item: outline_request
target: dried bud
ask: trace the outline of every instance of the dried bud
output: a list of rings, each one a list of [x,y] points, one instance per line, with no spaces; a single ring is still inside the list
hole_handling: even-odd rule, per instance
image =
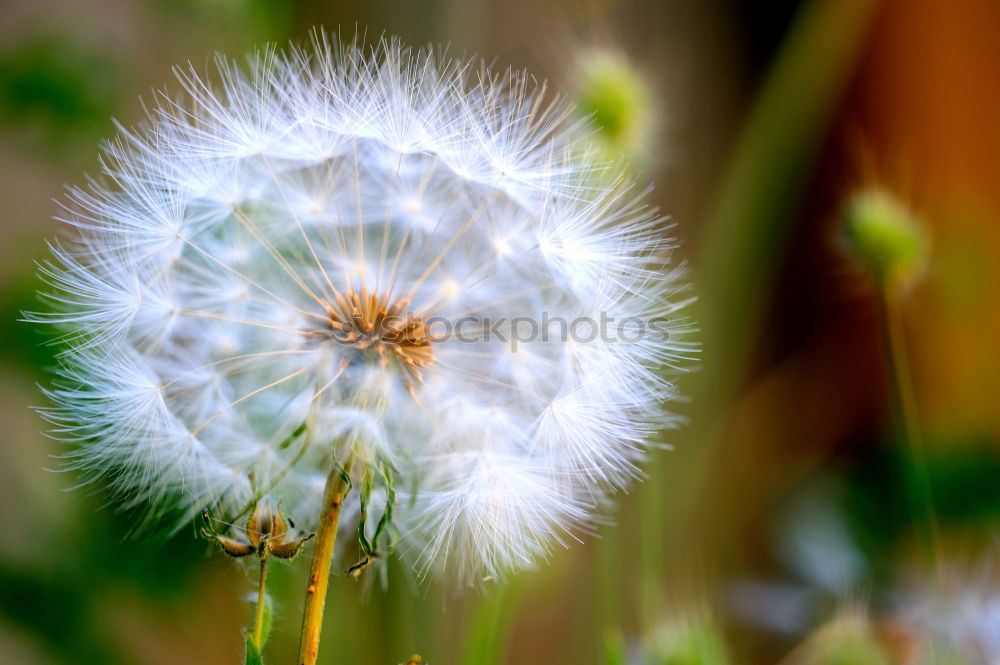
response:
[[[280,513],[258,503],[248,518],[245,529],[247,542],[243,542],[216,534],[202,528],[202,533],[205,537],[217,541],[224,552],[233,557],[242,557],[256,552],[259,558],[266,559],[270,554],[282,559],[292,559],[297,555],[303,544],[312,538],[313,534],[294,540],[286,540],[288,533],[288,523]]]

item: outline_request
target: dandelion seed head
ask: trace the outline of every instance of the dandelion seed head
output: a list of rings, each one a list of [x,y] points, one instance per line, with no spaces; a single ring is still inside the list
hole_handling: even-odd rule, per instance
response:
[[[187,67],[175,71],[184,94],[159,96],[146,126],[123,132],[105,147],[101,177],[70,193],[61,218],[71,233],[41,266],[53,308],[30,317],[64,330],[66,346],[45,413],[56,435],[74,444],[66,463],[90,479],[104,478],[127,503],[180,508],[187,516],[209,506],[232,522],[242,521],[262,498],[306,530],[315,526],[325,478],[335,457],[354,451],[355,472],[378,470],[370,512],[398,497],[393,519],[401,551],[421,571],[469,581],[532,565],[584,528],[605,495],[624,487],[637,472],[652,435],[673,420],[661,407],[676,391],[664,370],[683,368],[693,349],[679,314],[682,271],[672,265],[663,220],[639,192],[591,155],[584,124],[524,74],[491,72],[482,65],[384,41],[370,48],[356,41],[343,46],[318,33],[309,48],[258,51],[241,63],[218,57],[211,78]],[[661,323],[659,334],[636,339],[575,339],[561,322],[602,316]],[[538,322],[532,336],[495,337],[487,321]],[[344,512],[361,519],[358,504]]]

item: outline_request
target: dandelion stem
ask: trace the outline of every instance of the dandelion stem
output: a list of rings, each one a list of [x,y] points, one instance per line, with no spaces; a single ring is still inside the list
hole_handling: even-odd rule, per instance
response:
[[[314,665],[317,659],[322,622],[336,536],[343,500],[350,488],[349,478],[353,457],[349,457],[343,467],[335,463],[326,481],[323,500],[323,506],[318,528],[308,582],[298,658],[296,662],[300,665]]]
[[[888,371],[897,431],[904,441],[907,464],[904,475],[911,512],[924,547],[933,561],[935,557],[938,530],[927,463],[918,422],[916,402],[907,354],[899,299],[883,284],[880,290],[879,307],[880,325]]]
[[[255,643],[259,650],[263,648],[262,642],[266,597],[267,556],[265,551],[265,555],[260,559],[260,567],[258,593],[256,612],[253,637]]]

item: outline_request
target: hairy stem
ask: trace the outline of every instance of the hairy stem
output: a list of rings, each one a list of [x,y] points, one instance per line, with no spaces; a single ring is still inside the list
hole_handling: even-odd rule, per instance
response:
[[[259,650],[263,648],[262,639],[266,598],[266,590],[267,558],[265,554],[260,561],[260,567],[258,593],[256,612],[253,635],[253,639]]]
[[[324,492],[322,511],[316,535],[315,544],[308,582],[298,658],[296,662],[300,665],[314,665],[317,659],[323,617],[336,536],[343,500],[350,488],[349,476],[353,459],[349,458],[343,467],[335,463],[327,479]]]

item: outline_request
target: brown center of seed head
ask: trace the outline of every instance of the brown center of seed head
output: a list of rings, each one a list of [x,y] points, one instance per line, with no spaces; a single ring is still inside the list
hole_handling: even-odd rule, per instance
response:
[[[363,286],[359,292],[353,290],[345,296],[337,291],[332,302],[326,305],[327,327],[325,331],[331,340],[355,353],[350,362],[377,362],[384,366],[396,362],[418,384],[422,379],[421,369],[433,362],[434,354],[428,331],[423,318],[407,310],[411,300],[407,298],[390,301],[388,297],[375,293],[370,293]]]

